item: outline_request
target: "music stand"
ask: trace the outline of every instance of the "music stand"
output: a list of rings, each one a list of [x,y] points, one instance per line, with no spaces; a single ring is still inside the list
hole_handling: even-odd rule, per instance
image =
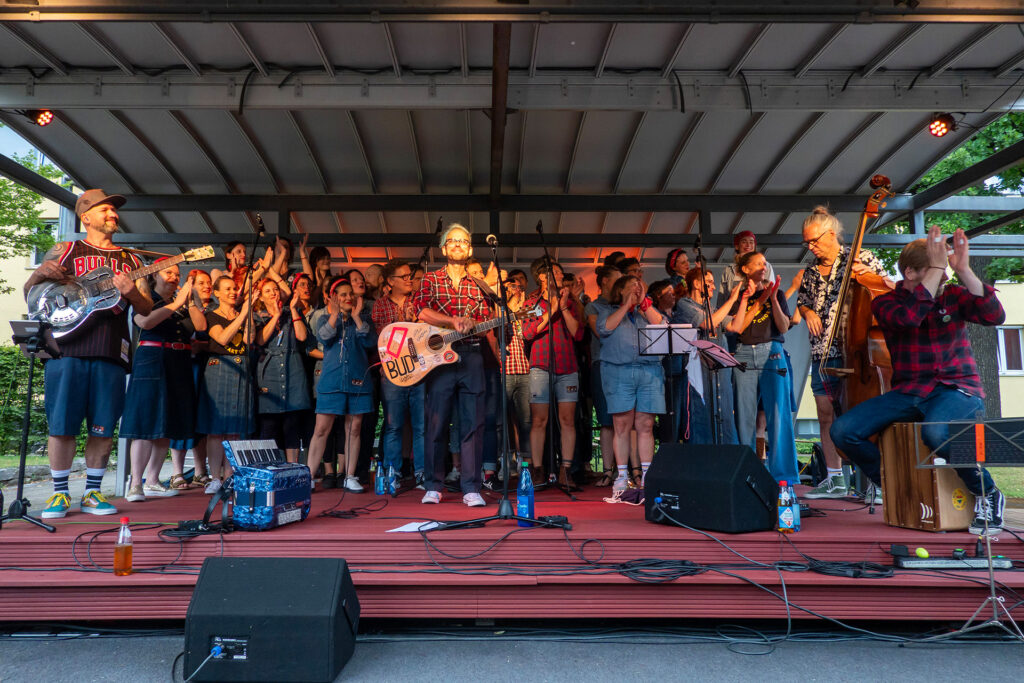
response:
[[[978,421],[962,421],[919,423],[918,429],[931,425],[948,427],[950,436],[933,450],[922,455],[919,438],[915,446],[916,467],[926,469],[976,467],[980,476],[983,464],[994,466],[1024,466],[1024,447],[1019,442],[1022,436],[1021,421],[1012,419],[984,421]],[[1024,634],[1005,606],[1003,596],[997,596],[987,515],[984,519],[984,535],[989,583],[989,593],[965,624],[955,631],[927,638],[923,642],[942,640],[991,627],[999,628],[1015,639],[1024,642]],[[980,623],[974,623],[989,604],[993,612],[991,617]],[[982,499],[986,496],[984,478],[979,476]],[[987,454],[991,451],[997,456],[990,462]],[[999,614],[1003,614],[1012,627],[1003,622]],[[945,456],[936,452],[944,448]],[[1000,429],[1004,424],[1010,429]]]
[[[650,325],[637,329],[639,356],[687,356],[695,350],[693,344],[697,340],[698,330],[689,324],[667,324],[663,323]],[[668,416],[673,426],[673,434],[672,441],[678,440],[679,428],[679,422],[674,409],[675,405],[674,394],[675,390],[671,372],[666,372],[666,383],[669,397]]]
[[[19,346],[29,361],[29,370],[23,419],[23,426],[19,457],[18,485],[15,498],[11,503],[7,514],[0,518],[0,527],[4,521],[20,519],[53,533],[57,530],[53,527],[27,513],[30,503],[24,496],[24,484],[29,432],[31,428],[30,424],[35,360],[61,358],[61,352],[53,336],[50,324],[44,321],[10,320],[13,333],[13,342]]]

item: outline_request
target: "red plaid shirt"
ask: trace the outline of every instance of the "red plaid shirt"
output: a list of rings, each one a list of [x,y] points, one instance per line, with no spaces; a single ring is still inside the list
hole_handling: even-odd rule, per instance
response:
[[[468,275],[463,277],[456,289],[444,268],[427,273],[424,277],[420,288],[412,297],[412,305],[417,317],[423,309],[430,309],[450,317],[466,317],[478,322],[485,322],[491,318],[490,310],[483,293],[475,282]]]
[[[522,325],[518,320],[513,321],[511,333],[509,337],[509,353],[507,359],[507,374],[512,375],[519,375],[528,374],[530,370],[530,364],[525,352],[525,345],[523,336]]]
[[[891,355],[893,368],[893,390],[925,398],[940,383],[982,398],[985,396],[967,334],[967,321],[989,326],[1001,324],[1006,316],[992,286],[985,285],[983,296],[975,296],[960,285],[948,284],[936,299],[922,284],[909,292],[901,281],[893,291],[878,297],[872,302],[872,311],[881,326]]]
[[[579,372],[573,342],[582,340],[584,332],[583,314],[578,309],[578,303],[570,297],[568,309],[556,313],[553,320],[544,330],[538,331],[543,318],[538,316],[526,322],[523,326],[524,338],[531,342],[530,354],[529,358],[531,367],[548,370],[550,366],[549,346],[553,346],[554,358],[554,374],[559,375]],[[548,312],[548,303],[541,296],[539,289],[528,296],[523,308],[529,310],[539,307],[539,312]],[[576,335],[570,335],[564,318],[566,313],[572,316],[577,322]],[[549,342],[549,332],[554,329],[553,344]]]
[[[379,333],[388,325],[395,322],[412,322],[416,320],[417,314],[413,306],[411,295],[407,297],[403,305],[399,307],[389,296],[383,295],[375,301],[371,314],[375,329]]]

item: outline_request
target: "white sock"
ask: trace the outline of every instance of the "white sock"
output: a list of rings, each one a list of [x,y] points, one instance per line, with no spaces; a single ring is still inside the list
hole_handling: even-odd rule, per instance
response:
[[[842,477],[843,473],[842,468],[835,468],[827,467],[827,477],[829,478],[838,477]]]

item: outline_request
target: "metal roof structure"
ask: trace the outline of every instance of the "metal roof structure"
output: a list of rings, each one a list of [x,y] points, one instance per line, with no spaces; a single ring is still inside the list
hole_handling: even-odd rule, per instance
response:
[[[418,255],[439,218],[497,234],[519,264],[538,255],[537,222],[564,263],[594,263],[604,250],[625,246],[653,264],[673,245],[689,245],[700,234],[711,258],[721,258],[735,230],[752,229],[780,264],[800,260],[799,223],[815,204],[828,203],[853,227],[874,173],[887,174],[902,193],[972,133],[1017,105],[1024,88],[1024,33],[1021,2],[718,2],[688,3],[581,0],[573,2],[307,2],[110,2],[6,0],[0,3],[0,119],[62,167],[80,185],[126,194],[123,241],[141,244],[223,242],[253,233],[253,211],[266,212],[271,231],[306,233],[350,263]],[[950,195],[1024,159],[1022,144],[920,196],[899,196],[889,204],[885,220],[910,213],[920,230],[924,212],[952,209],[1011,214],[1024,206],[1019,198],[957,198]],[[954,112],[960,127],[942,139],[930,136],[925,126],[935,112]],[[56,120],[42,129],[13,112],[50,107]],[[995,250],[1016,248],[1015,238],[989,237]],[[9,160],[0,159],[0,174],[17,175]],[[876,236],[873,244],[898,243],[907,238]],[[48,191],[65,204],[73,199],[49,186]]]

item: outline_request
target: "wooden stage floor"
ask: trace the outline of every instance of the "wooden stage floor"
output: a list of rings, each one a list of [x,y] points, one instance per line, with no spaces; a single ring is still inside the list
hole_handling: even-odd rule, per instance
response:
[[[642,507],[602,502],[611,489],[590,487],[573,501],[554,489],[537,494],[537,515],[566,515],[574,527],[571,531],[537,528],[523,529],[504,521],[477,528],[420,533],[385,533],[415,519],[462,520],[495,513],[497,496],[488,495],[488,508],[466,508],[457,494],[447,494],[441,506],[420,505],[418,490],[392,498],[334,491],[315,493],[309,519],[267,532],[236,532],[223,536],[204,536],[180,543],[161,540],[155,527],[135,531],[135,569],[172,565],[164,573],[142,572],[121,578],[93,568],[88,558],[109,569],[116,532],[96,536],[93,532],[117,528],[119,515],[101,518],[71,512],[51,534],[22,522],[7,523],[0,532],[0,621],[59,621],[184,618],[202,559],[212,556],[342,557],[350,563],[364,617],[393,619],[682,618],[748,619],[815,618],[813,612],[844,620],[962,620],[971,616],[987,594],[987,572],[930,572],[898,570],[885,578],[827,575],[806,570],[807,559],[890,565],[889,544],[926,547],[933,557],[949,556],[956,547],[974,554],[975,538],[965,533],[930,533],[887,527],[880,508],[873,516],[853,501],[810,501],[824,515],[804,518],[802,531],[787,538],[775,532],[717,536],[721,543],[693,531],[645,522]],[[209,498],[197,489],[178,496],[134,504],[114,500],[135,526],[147,523],[175,526],[179,520],[202,519]],[[1007,606],[1023,619],[1024,571],[997,571]],[[1024,563],[1024,544],[1006,532],[993,541],[994,552]],[[327,508],[343,509],[384,506],[346,519],[318,516]],[[681,566],[680,561],[693,562],[692,573],[669,580]]]

